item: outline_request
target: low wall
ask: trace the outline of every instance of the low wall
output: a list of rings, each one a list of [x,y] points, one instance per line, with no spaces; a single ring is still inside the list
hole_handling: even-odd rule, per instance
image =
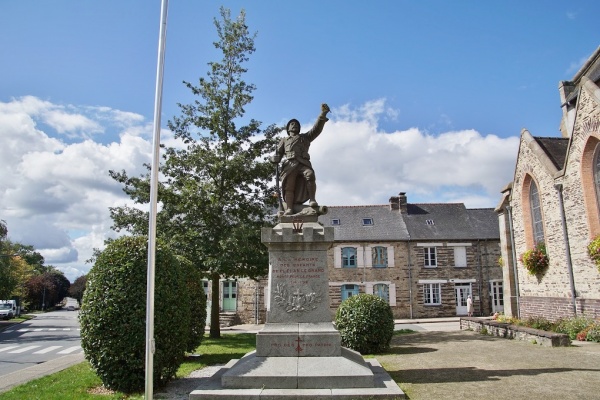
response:
[[[570,346],[571,342],[568,335],[540,330],[501,322],[493,320],[470,317],[462,317],[460,320],[460,330],[472,330],[476,332],[481,332],[484,327],[487,331],[487,334],[504,338],[535,342],[543,346],[551,347]]]

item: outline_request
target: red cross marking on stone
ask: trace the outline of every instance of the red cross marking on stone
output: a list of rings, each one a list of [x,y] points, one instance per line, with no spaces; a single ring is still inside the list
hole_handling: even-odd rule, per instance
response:
[[[302,342],[302,338],[301,340],[299,337],[294,341],[297,342],[297,345],[295,349],[296,350],[299,352],[303,351],[303,349],[300,345],[300,342]]]

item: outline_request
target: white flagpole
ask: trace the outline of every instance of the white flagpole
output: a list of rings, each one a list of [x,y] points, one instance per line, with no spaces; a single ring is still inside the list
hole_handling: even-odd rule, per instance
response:
[[[145,389],[145,399],[149,400],[153,399],[153,358],[155,350],[154,329],[154,301],[156,226],[158,179],[160,144],[163,76],[165,52],[168,0],[161,0],[161,10],[158,49],[157,71],[155,92],[154,115],[153,154],[151,168],[150,205],[148,239],[147,291],[146,318],[146,338]]]

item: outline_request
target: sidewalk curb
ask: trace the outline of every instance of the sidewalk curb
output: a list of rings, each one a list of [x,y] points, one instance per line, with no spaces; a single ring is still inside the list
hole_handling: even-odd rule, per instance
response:
[[[14,387],[30,381],[36,379],[52,374],[84,361],[85,359],[83,352],[78,354],[68,355],[55,359],[51,360],[23,369],[4,375],[0,381],[0,393],[7,391]]]

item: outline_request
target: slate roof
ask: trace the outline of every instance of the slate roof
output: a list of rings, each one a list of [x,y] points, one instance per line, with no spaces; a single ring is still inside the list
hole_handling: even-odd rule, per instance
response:
[[[389,205],[359,206],[337,206],[329,207],[328,214],[319,217],[319,222],[326,226],[334,226],[336,241],[392,241],[425,240],[437,241],[448,240],[499,240],[500,236],[497,215],[492,208],[468,209],[461,203],[427,204],[414,204],[408,203],[406,214],[401,214],[399,210],[391,210]],[[362,218],[373,218],[373,226],[363,226]],[[334,219],[339,221],[339,225],[332,225]]]
[[[328,213],[319,217],[319,222],[327,227],[334,226],[335,238],[336,241],[405,241],[409,239],[407,228],[399,210],[391,210],[389,205],[373,205],[371,206],[332,206],[328,207]],[[363,218],[372,218],[374,224],[370,226],[364,226],[362,222]],[[333,225],[331,221],[335,219],[339,220],[339,225]]]
[[[558,170],[562,170],[564,166],[567,154],[569,139],[565,138],[547,137],[534,137],[535,140],[548,156]]]
[[[481,220],[485,220],[484,213],[475,213],[467,210],[463,203],[425,204],[407,204],[408,213],[404,216],[411,240],[442,240],[485,239],[482,225],[484,225]],[[490,228],[484,230],[492,230],[495,226],[496,234],[496,238],[499,239],[499,231],[497,218]],[[489,215],[496,216],[493,209],[488,209]],[[489,232],[485,233],[489,236]]]

